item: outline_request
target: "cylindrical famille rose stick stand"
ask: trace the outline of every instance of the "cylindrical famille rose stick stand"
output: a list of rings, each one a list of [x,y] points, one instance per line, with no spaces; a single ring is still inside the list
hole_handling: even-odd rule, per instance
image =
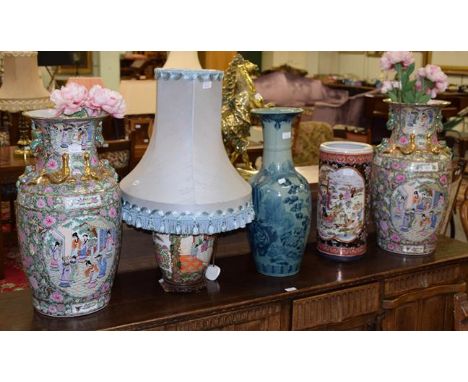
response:
[[[319,186],[317,217],[317,248],[325,256],[342,261],[358,258],[365,254],[367,247],[367,224],[369,213],[370,200],[369,185],[373,152],[372,146],[366,143],[333,141],[320,144]]]

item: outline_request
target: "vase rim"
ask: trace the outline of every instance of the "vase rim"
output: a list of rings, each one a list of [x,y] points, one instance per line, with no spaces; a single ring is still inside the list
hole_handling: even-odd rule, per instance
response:
[[[320,151],[329,153],[344,154],[369,154],[373,153],[373,146],[369,144],[360,142],[348,141],[328,141],[320,144]]]
[[[71,121],[96,120],[101,120],[107,117],[108,113],[103,113],[97,116],[85,116],[81,117],[65,116],[56,116],[56,110],[50,108],[48,109],[41,109],[23,112],[23,116],[29,117],[29,118],[37,120],[47,120],[64,121],[62,120]]]
[[[271,107],[269,108],[265,107],[263,108],[257,108],[251,109],[251,113],[259,115],[271,115],[290,114],[299,114],[303,112],[303,108],[289,107]]]
[[[408,103],[393,101],[389,98],[387,98],[383,100],[384,103],[388,103],[388,104],[400,106],[417,107],[425,107],[430,106],[443,107],[447,106],[451,104],[451,102],[443,100],[432,99],[430,100],[426,103]]]

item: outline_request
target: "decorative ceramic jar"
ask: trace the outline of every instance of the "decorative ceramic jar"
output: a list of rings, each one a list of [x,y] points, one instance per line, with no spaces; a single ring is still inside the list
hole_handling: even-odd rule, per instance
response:
[[[348,260],[358,258],[365,254],[367,247],[367,223],[369,215],[370,201],[370,181],[373,151],[372,146],[364,143],[336,141],[321,143],[320,148],[319,187],[317,215],[317,248],[322,254],[337,260]]]
[[[163,275],[164,283],[161,284],[166,291],[183,292],[190,292],[204,287],[204,274],[212,255],[215,236],[209,235],[180,235],[162,234],[153,232],[153,240],[156,251],[156,259]]]
[[[89,314],[105,307],[110,299],[111,289],[120,251],[121,229],[121,198],[115,171],[107,161],[99,161],[95,144],[102,140],[100,124],[105,115],[94,117],[55,117],[56,110],[46,109],[24,113],[33,120],[33,134],[35,138],[32,145],[36,158],[36,167],[28,166],[18,182],[17,223],[22,262],[32,290],[34,307],[42,314],[59,317],[68,317]]]
[[[253,109],[252,113],[257,115],[262,122],[264,137],[264,146],[262,167],[256,175],[250,179],[255,216],[255,220],[248,225],[248,229],[252,252],[258,272],[270,276],[287,276],[295,274],[299,271],[310,228],[311,202],[310,187],[306,179],[295,170],[292,159],[291,148],[291,128],[293,119],[301,114],[302,109],[281,107],[265,108]]]
[[[435,250],[437,238],[436,234],[440,223],[443,219],[447,209],[448,195],[448,186],[451,181],[451,150],[438,142],[437,133],[442,128],[441,109],[449,102],[431,101],[427,104],[404,104],[387,101],[390,105],[388,126],[392,131],[391,138],[385,140],[377,147],[374,159],[372,180],[373,186],[373,206],[379,246],[388,251],[406,255],[420,255],[429,254]]]

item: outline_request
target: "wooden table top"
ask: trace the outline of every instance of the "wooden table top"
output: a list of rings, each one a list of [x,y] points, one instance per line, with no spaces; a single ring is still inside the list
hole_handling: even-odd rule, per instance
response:
[[[147,321],[151,326],[165,324],[177,318],[191,318],[208,314],[223,309],[254,306],[259,303],[266,303],[278,301],[288,298],[299,298],[307,295],[325,293],[331,290],[381,280],[386,277],[428,269],[436,266],[447,265],[468,260],[468,244],[441,236],[436,252],[432,255],[411,258],[385,252],[377,247],[375,237],[371,234],[368,253],[360,260],[348,263],[337,263],[318,255],[313,242],[307,247],[300,272],[296,275],[282,278],[268,277],[257,273],[251,255],[232,256],[216,260],[222,271],[217,282],[209,282],[208,289],[195,294],[173,294],[164,292],[157,281],[161,276],[160,271],[152,268],[120,273],[116,277],[109,306],[98,312],[86,316],[74,318],[52,318],[41,315],[33,310],[30,290],[19,291],[0,295],[0,330],[88,330],[130,328],[132,324],[138,324],[141,328]],[[153,251],[150,240],[144,245],[136,243],[127,256],[137,255],[143,251]],[[284,288],[296,287],[295,291],[287,292]]]

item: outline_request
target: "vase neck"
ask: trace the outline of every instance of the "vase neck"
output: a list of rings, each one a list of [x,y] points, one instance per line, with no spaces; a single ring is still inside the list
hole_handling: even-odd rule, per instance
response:
[[[290,165],[292,168],[292,155],[291,151],[292,143],[292,120],[294,116],[292,116],[285,114],[278,114],[276,115],[265,115],[261,116],[263,128],[264,149],[263,152],[263,167],[268,168],[272,166],[279,168]]]
[[[427,105],[395,104],[390,106],[389,111],[389,118],[387,125],[392,131],[390,139],[390,143],[399,146],[405,146],[414,142],[418,150],[424,150],[429,142],[434,145],[438,145],[437,132],[442,129],[442,120],[441,109],[439,106]]]
[[[96,145],[97,141],[102,141],[101,126],[101,120],[94,118],[84,118],[81,120],[68,121],[65,119],[61,120],[53,119],[33,119],[33,133],[34,139],[32,146],[36,156],[36,170],[39,172],[43,170],[47,172],[54,172],[61,169],[64,164],[64,157],[73,174],[83,174],[85,166],[96,167],[99,165]]]

